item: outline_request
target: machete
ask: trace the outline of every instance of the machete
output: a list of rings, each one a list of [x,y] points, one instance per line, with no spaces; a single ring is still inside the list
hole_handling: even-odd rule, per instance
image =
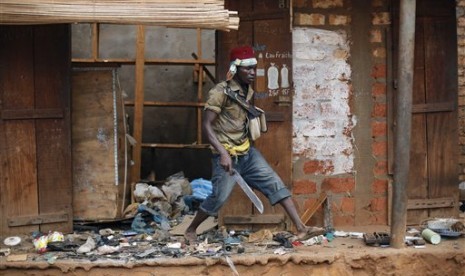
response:
[[[241,188],[249,198],[260,213],[263,213],[264,209],[263,203],[261,201],[251,188],[244,180],[239,173],[235,170],[233,170],[233,174],[232,176]]]

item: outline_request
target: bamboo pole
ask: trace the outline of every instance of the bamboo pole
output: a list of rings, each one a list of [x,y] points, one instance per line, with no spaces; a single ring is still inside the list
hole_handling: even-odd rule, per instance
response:
[[[239,21],[238,13],[224,9],[224,1],[220,0],[148,0],[142,1],[100,0],[3,0],[0,3],[0,24],[46,24],[69,23],[101,23],[142,25],[158,25],[170,27],[200,28],[225,30],[238,29]]]

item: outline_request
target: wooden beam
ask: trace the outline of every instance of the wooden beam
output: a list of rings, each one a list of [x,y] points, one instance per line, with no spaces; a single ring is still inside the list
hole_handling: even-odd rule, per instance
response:
[[[206,103],[192,102],[170,102],[150,101],[144,101],[143,104],[144,106],[148,106],[167,107],[204,107]],[[127,106],[134,106],[136,102],[129,100],[128,100],[123,103]]]
[[[17,216],[8,218],[8,226],[11,227],[20,226],[33,225],[37,225],[51,223],[64,222],[68,221],[68,217],[69,218],[67,213],[55,213],[51,214],[43,214],[32,216]]]
[[[132,157],[134,164],[132,168],[131,178],[132,182],[136,182],[140,180],[141,160],[142,129],[143,125],[143,114],[144,92],[144,75],[145,43],[145,27],[140,24],[137,28],[136,55],[135,78],[135,92],[134,109],[133,132],[132,137],[138,142],[133,146]]]
[[[159,65],[193,65],[197,64],[208,65],[214,65],[216,64],[214,60],[200,59],[192,60],[194,59],[146,59],[144,63],[148,65],[158,64]],[[131,65],[132,64],[137,64],[135,59],[116,58],[112,58],[104,59],[100,58],[94,59],[90,58],[75,58],[71,60],[74,63],[103,63],[103,64],[107,63],[111,64],[111,63]]]
[[[286,217],[282,214],[277,214],[273,215],[269,215],[249,216],[251,215],[243,216],[226,216],[223,218],[224,224],[276,224],[283,223],[285,218]]]
[[[451,102],[433,103],[417,104],[413,105],[412,108],[412,113],[422,113],[441,112],[451,112],[455,110],[456,109],[455,104],[453,101]]]
[[[407,209],[424,209],[443,208],[454,207],[455,205],[455,199],[451,197],[446,197],[448,198],[443,198],[421,199],[412,199],[408,200]]]
[[[323,202],[327,199],[327,195],[326,192],[322,192],[316,202],[302,214],[301,219],[304,224],[307,224],[309,220],[314,214]]]
[[[1,111],[0,115],[0,119],[5,120],[33,119],[59,119],[64,118],[64,109],[58,108],[42,108],[40,109],[6,109]]]
[[[93,23],[92,26],[92,58],[94,61],[99,59],[99,24],[97,23]]]

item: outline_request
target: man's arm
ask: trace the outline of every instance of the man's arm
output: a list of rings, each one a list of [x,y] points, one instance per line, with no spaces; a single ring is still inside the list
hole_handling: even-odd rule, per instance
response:
[[[217,151],[220,155],[220,164],[226,172],[232,172],[232,161],[229,153],[219,141],[216,136],[213,130],[212,125],[216,119],[218,115],[213,111],[206,109],[204,115],[203,122],[202,127],[203,125],[203,130],[209,142]]]

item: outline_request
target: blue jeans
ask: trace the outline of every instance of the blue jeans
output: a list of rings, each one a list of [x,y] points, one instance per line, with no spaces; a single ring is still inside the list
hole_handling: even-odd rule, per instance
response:
[[[284,199],[291,196],[289,191],[280,178],[267,162],[256,148],[251,147],[247,154],[233,157],[233,167],[244,179],[248,185],[264,194],[268,199],[272,206]],[[213,189],[211,194],[207,197],[199,208],[210,216],[217,216],[219,210],[229,197],[235,184],[234,178],[228,174],[220,165],[220,156],[216,153],[212,158],[212,169],[213,173],[212,180]]]

